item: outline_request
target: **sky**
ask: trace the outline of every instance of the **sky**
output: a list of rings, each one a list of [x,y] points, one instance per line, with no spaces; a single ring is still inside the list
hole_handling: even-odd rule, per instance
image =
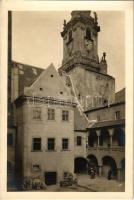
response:
[[[14,11],[12,15],[12,60],[42,68],[47,68],[52,62],[56,68],[60,67],[62,62],[63,54],[63,41],[60,33],[63,29],[63,21],[65,18],[68,22],[71,17],[70,11],[34,11]],[[125,16],[123,11],[97,11],[99,26],[100,24],[101,31],[98,36],[98,52],[100,59],[104,51],[107,55],[106,58],[108,66],[108,74],[115,78],[116,87],[115,85],[116,92],[120,90],[125,87]]]

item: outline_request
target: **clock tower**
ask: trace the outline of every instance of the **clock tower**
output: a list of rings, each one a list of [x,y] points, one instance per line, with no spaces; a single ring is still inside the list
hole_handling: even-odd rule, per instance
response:
[[[108,102],[108,98],[112,103],[114,100],[114,78],[107,74],[107,69],[106,54],[105,52],[99,61],[98,50],[98,34],[100,31],[100,27],[98,24],[98,18],[96,12],[86,11],[72,11],[71,18],[69,22],[64,21],[63,28],[61,35],[63,39],[63,56],[62,65],[59,69],[59,74],[60,72],[61,76],[63,71],[70,75],[74,84],[74,87],[78,98],[84,97],[84,101],[86,96],[92,96],[93,99],[95,95],[96,96],[102,96],[104,102]]]
[[[70,70],[66,68],[70,68],[70,64],[73,62],[75,64],[77,58],[77,63],[79,62],[96,71],[99,71],[99,67],[98,48],[98,32],[100,31],[100,27],[98,26],[97,15],[94,11],[94,19],[91,15],[91,11],[73,11],[71,14],[72,18],[71,19],[67,24],[65,20],[64,21],[63,30],[61,33],[61,35],[63,39],[63,59],[62,66],[67,69],[64,71],[66,71]]]

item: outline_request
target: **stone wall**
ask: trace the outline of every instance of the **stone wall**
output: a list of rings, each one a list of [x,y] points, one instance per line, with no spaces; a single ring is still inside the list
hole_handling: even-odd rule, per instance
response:
[[[23,106],[23,121],[22,118],[18,116],[19,117],[18,128],[18,135],[20,135],[18,139],[18,144],[23,142],[24,152],[20,155],[24,158],[23,167],[24,172],[24,176],[35,175],[33,171],[32,170],[32,165],[36,164],[40,165],[41,169],[42,170],[38,173],[43,176],[44,176],[44,172],[47,171],[54,171],[58,173],[59,178],[63,176],[63,172],[64,172],[68,171],[73,173],[74,169],[74,112],[72,107],[56,105],[49,105],[49,108],[54,108],[55,110],[55,120],[51,120],[51,121],[47,119],[47,112],[48,106],[45,104],[41,105],[41,115],[41,120],[33,119],[33,108],[38,107],[40,106],[37,102],[35,105],[30,105],[25,103]],[[38,152],[32,151],[32,138],[34,138],[35,137],[40,137],[42,141],[42,147],[41,151]],[[51,152],[47,150],[47,138],[55,138],[55,151],[51,151]],[[69,140],[69,150],[67,151],[63,151],[62,148],[62,138],[68,138]],[[69,121],[62,121],[62,109],[64,110],[68,110],[69,112]],[[24,141],[20,138],[23,138],[21,134],[24,134]],[[20,110],[22,108],[19,108],[18,111]]]
[[[117,119],[115,117],[115,112],[119,111],[120,113],[120,119],[125,119],[125,108],[124,103],[119,104],[121,103],[117,104],[107,107],[104,107],[104,108],[88,112],[87,115],[90,121],[91,120],[98,119],[99,117],[99,121],[109,120],[113,120]]]
[[[75,131],[74,134],[75,138],[74,142],[76,143],[74,143],[75,149],[75,157],[86,157],[87,152],[86,149],[87,136],[87,132],[79,131]],[[77,136],[81,136],[82,140],[82,142],[81,146],[77,146]]]
[[[98,97],[104,99],[102,100],[106,99],[111,103],[113,103],[115,100],[115,79],[107,75],[99,74],[101,73],[96,73],[92,71],[88,71],[81,67],[83,66],[79,65],[77,67],[72,69],[69,73],[71,77],[77,96],[81,95],[80,96],[80,99],[79,99],[84,108],[96,107],[96,101]],[[100,103],[105,103],[101,101]],[[97,104],[99,104],[98,102]]]

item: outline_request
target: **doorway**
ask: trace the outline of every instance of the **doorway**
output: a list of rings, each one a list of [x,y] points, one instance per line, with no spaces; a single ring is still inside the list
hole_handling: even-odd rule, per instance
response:
[[[55,185],[57,180],[57,173],[55,172],[45,172],[45,181],[46,185]]]
[[[76,159],[75,157],[74,164],[74,172],[77,173],[87,173],[88,165],[88,163],[86,159],[81,157],[77,157]]]

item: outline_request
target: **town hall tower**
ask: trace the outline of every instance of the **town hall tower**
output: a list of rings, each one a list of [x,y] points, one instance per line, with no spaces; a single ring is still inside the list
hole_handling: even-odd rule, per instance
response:
[[[61,33],[63,40],[63,58],[62,65],[59,69],[59,73],[62,75],[64,71],[71,77],[78,99],[81,100],[81,103],[84,108],[89,107],[103,106],[106,104],[114,102],[115,86],[115,79],[107,74],[107,70],[106,53],[104,52],[102,57],[103,58],[99,59],[98,52],[98,34],[100,31],[100,27],[98,24],[98,18],[96,12],[93,13],[94,17],[91,15],[91,11],[73,11],[71,14],[71,19],[67,24],[64,19],[63,30]]]

